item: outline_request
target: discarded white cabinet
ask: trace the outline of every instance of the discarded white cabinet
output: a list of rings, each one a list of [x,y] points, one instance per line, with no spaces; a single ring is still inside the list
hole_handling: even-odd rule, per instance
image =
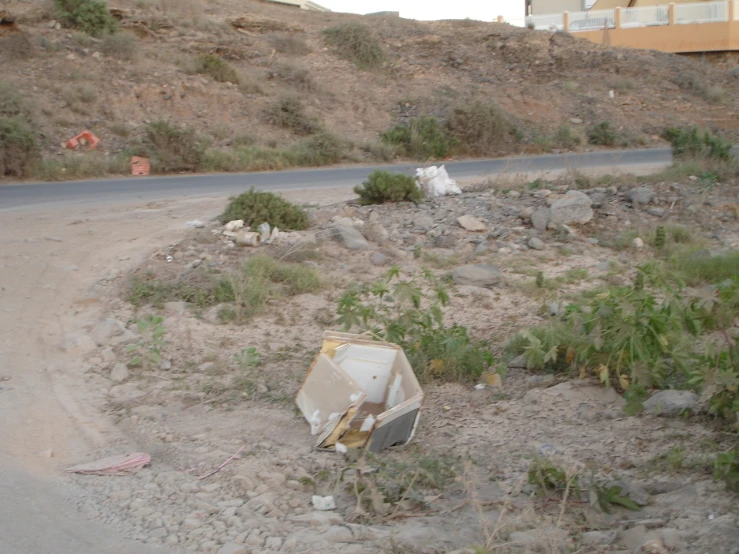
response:
[[[310,367],[296,398],[297,405],[310,425],[318,448],[343,451],[347,448],[365,447],[374,453],[391,446],[408,443],[412,438],[418,423],[423,397],[423,392],[403,350],[396,344],[369,340],[366,336],[326,331],[321,351]]]

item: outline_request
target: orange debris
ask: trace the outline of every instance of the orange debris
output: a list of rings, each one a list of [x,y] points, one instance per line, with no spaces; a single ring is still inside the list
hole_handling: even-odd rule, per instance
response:
[[[75,149],[79,146],[89,144],[88,149],[92,150],[96,148],[100,141],[93,133],[88,130],[84,130],[83,132],[67,141],[66,147],[70,149]]]
[[[150,163],[148,158],[133,156],[131,160],[131,171],[132,175],[137,176],[146,176],[150,174]]]

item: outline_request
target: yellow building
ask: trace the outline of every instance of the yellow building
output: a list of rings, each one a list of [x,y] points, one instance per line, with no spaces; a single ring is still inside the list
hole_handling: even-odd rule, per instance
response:
[[[712,0],[597,0],[591,9],[595,10],[612,9],[618,7],[622,8],[655,6],[660,5],[667,5],[671,3],[677,4],[696,3],[711,1]]]

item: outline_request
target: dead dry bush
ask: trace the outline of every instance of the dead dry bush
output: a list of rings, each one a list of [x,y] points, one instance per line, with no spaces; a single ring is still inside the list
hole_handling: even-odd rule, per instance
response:
[[[303,104],[297,96],[289,95],[282,95],[270,104],[265,111],[265,117],[268,122],[276,126],[291,130],[295,134],[301,136],[305,136],[313,134],[320,130],[320,126],[318,122],[306,114]]]
[[[290,64],[282,64],[271,75],[279,80],[301,92],[315,92],[318,88],[315,82],[306,68],[294,66]]]
[[[271,37],[270,41],[275,50],[280,53],[295,56],[303,56],[312,52],[311,48],[304,39],[288,34],[282,33],[284,34],[276,34]]]
[[[504,112],[494,103],[484,103],[479,100],[470,104],[454,107],[447,123],[450,132],[458,139],[464,150],[476,155],[489,155],[512,140],[515,128],[508,120]]]
[[[101,49],[102,53],[107,56],[126,61],[133,61],[136,57],[138,48],[137,37],[132,33],[124,31],[113,35],[109,35],[104,38],[102,42]]]

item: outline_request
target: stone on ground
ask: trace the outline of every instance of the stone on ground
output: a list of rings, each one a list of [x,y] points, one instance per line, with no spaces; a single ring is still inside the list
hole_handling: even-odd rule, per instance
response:
[[[579,191],[570,190],[563,197],[553,202],[550,207],[550,218],[549,225],[550,227],[563,224],[583,224],[587,223],[593,218],[594,214],[592,207],[592,201],[589,196]]]
[[[471,264],[455,268],[452,273],[452,277],[455,283],[459,285],[469,285],[481,287],[490,287],[498,284],[501,280],[501,274],[500,270],[497,266],[490,264]]]

